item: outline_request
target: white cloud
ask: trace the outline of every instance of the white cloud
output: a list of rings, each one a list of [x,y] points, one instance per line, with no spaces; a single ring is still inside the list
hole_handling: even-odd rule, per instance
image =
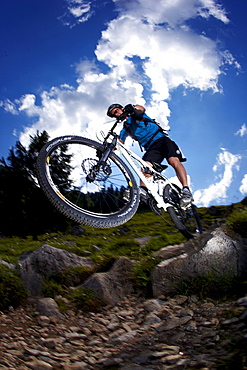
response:
[[[25,113],[29,116],[33,116],[37,115],[38,116],[40,111],[39,107],[35,106],[36,96],[33,94],[27,94],[23,96],[22,96],[20,100],[19,101],[15,101],[19,103],[19,111],[25,111]]]
[[[128,103],[137,103],[147,106],[148,114],[162,123],[164,127],[169,128],[168,118],[170,114],[169,103],[170,92],[181,85],[185,88],[195,88],[203,91],[210,90],[214,92],[220,91],[218,84],[218,79],[222,72],[222,67],[227,63],[238,67],[230,53],[224,53],[218,49],[217,43],[203,35],[194,33],[184,22],[191,18],[213,16],[224,23],[228,21],[224,11],[212,0],[138,0],[114,0],[115,4],[119,7],[119,16],[108,24],[102,35],[95,50],[96,62],[84,61],[78,64],[76,68],[78,74],[77,87],[65,85],[54,87],[40,95],[41,102],[38,106],[34,94],[27,94],[13,103],[9,101],[5,102],[5,108],[15,114],[20,111],[30,117],[34,117],[37,121],[30,127],[25,127],[20,135],[20,139],[25,146],[29,140],[29,134],[33,135],[37,131],[47,130],[51,137],[67,134],[73,134],[94,135],[95,131],[108,119],[105,112],[109,104],[113,102]],[[93,1],[75,0],[66,0],[71,14],[78,22],[92,12]],[[97,62],[103,62],[107,67],[108,72],[103,72],[97,66]]]
[[[0,101],[0,107],[4,107],[3,108],[5,111],[10,113],[14,115],[18,115],[19,113],[17,108],[16,107],[15,103],[12,102],[8,99],[4,100],[6,101]]]
[[[245,135],[247,135],[247,128],[246,124],[243,124],[239,130],[234,134],[236,135],[240,135],[242,137]]]
[[[198,12],[201,16],[207,18],[210,16],[212,16],[221,21],[225,23],[229,23],[229,20],[227,16],[225,11],[221,5],[216,3],[214,0],[200,0],[201,4],[201,7]]]
[[[241,185],[239,189],[241,193],[241,194],[246,195],[247,193],[247,174],[245,174],[241,182]]]
[[[156,28],[149,24],[143,23],[135,23],[133,17],[122,17],[121,19],[115,20],[110,23],[107,30],[102,32],[102,37],[95,52],[98,59],[117,71],[119,77],[125,76],[129,79],[139,78],[139,82],[143,76],[138,76],[138,67],[143,69],[145,73],[145,77],[150,81],[150,85],[153,92],[152,98],[156,101],[168,99],[170,91],[181,85],[188,88],[197,88],[204,91],[211,89],[216,92],[220,90],[217,88],[218,78],[221,73],[220,68],[222,62],[221,55],[217,52],[215,43],[208,38],[195,34],[188,30],[169,30],[165,28]],[[137,56],[140,58],[139,65],[134,65],[133,59]]]
[[[74,27],[76,23],[80,23],[88,21],[88,20],[93,14],[92,5],[92,1],[82,0],[65,0],[67,4],[67,11],[61,16],[59,18],[63,24],[67,26]]]
[[[71,1],[71,0],[69,2],[70,5],[69,10],[74,17],[80,22],[82,22],[88,20],[91,15],[90,11],[91,9],[91,2],[80,0],[75,0]]]
[[[171,27],[175,27],[182,24],[188,19],[197,17],[199,15],[205,18],[212,16],[225,23],[229,22],[224,9],[213,0],[166,0],[161,1],[139,0],[140,1],[113,0],[119,8],[120,11],[140,19],[146,19],[150,22],[157,24],[166,23]]]
[[[114,70],[106,75],[97,70],[94,64],[87,61],[80,63],[77,67],[78,73],[82,74],[78,79],[78,84],[77,89],[71,86],[65,85],[58,87],[54,87],[48,91],[44,91],[41,95],[41,103],[37,107],[35,96],[31,94],[27,94],[17,101],[16,108],[25,113],[30,117],[38,117],[38,121],[30,127],[25,127],[23,132],[20,136],[21,142],[26,146],[29,142],[29,135],[34,135],[36,131],[46,130],[49,134],[51,138],[58,136],[69,134],[79,134],[93,138],[98,130],[108,126],[103,124],[110,119],[106,115],[106,110],[109,102],[121,100],[126,102],[137,101],[144,104],[144,100],[142,96],[143,88],[141,84],[133,82],[130,87],[130,82],[124,79],[116,83],[116,76]],[[165,109],[167,103],[163,102]]]
[[[205,206],[205,207],[209,206],[211,202],[215,202],[219,203],[227,198],[227,190],[230,186],[232,182],[233,178],[233,169],[239,169],[237,165],[238,162],[241,158],[241,156],[237,154],[235,155],[226,150],[227,149],[222,148],[222,152],[218,155],[216,164],[213,168],[213,172],[219,172],[215,183],[211,184],[207,189],[202,189],[195,191],[194,196],[195,203],[199,206]],[[220,171],[223,166],[223,170],[221,173]]]

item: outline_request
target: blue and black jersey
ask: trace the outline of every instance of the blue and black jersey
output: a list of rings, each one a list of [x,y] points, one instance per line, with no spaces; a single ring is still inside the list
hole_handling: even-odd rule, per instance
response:
[[[162,137],[166,135],[158,124],[144,113],[140,114],[136,114],[128,117],[129,118],[125,121],[123,129],[120,132],[120,139],[124,141],[129,136],[138,141],[141,146],[147,150],[153,143],[153,142]]]

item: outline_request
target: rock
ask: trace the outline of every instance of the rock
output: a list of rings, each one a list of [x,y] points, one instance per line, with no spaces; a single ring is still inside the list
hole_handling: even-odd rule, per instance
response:
[[[39,316],[37,320],[40,326],[44,327],[49,325],[50,323],[50,319],[46,316]]]
[[[145,309],[149,312],[155,311],[159,310],[162,306],[161,301],[157,299],[149,299],[151,300],[147,300],[144,304]]]
[[[65,337],[67,341],[71,341],[81,339],[85,340],[83,339],[87,338],[85,334],[81,334],[74,332],[72,333],[65,333]]]
[[[76,236],[80,236],[84,234],[85,234],[85,230],[82,226],[78,225],[74,225],[72,229],[71,234]]]
[[[127,343],[131,340],[137,335],[137,331],[133,330],[133,331],[125,333],[121,335],[111,339],[110,342],[111,344],[115,345],[124,343],[128,342]]]
[[[117,231],[119,235],[124,235],[130,231],[130,229],[128,227],[124,226],[122,227]]]
[[[87,370],[88,368],[88,364],[84,362],[80,361],[81,362],[76,362],[71,365],[68,366],[70,367],[67,367],[67,370]]]
[[[158,323],[162,321],[161,320],[156,314],[152,313],[150,313],[150,314],[146,316],[145,324],[146,326],[150,326]]]
[[[109,358],[100,360],[99,363],[100,364],[105,367],[108,366],[112,366],[116,365],[115,366],[120,364],[124,361],[120,358],[118,358],[112,357],[114,358]]]
[[[240,305],[247,306],[247,296],[244,297],[240,298],[237,300],[237,303]]]
[[[230,324],[235,323],[239,321],[239,318],[233,317],[235,318],[228,319],[221,322],[222,325],[232,325]]]
[[[240,320],[246,322],[247,322],[247,310],[240,316]]]
[[[114,306],[109,306],[96,313],[79,313],[72,315],[65,315],[57,321],[51,322],[52,316],[37,316],[37,308],[33,299],[29,301],[29,305],[24,308],[17,308],[12,312],[0,313],[0,368],[26,370],[31,369],[92,370],[115,367],[127,370],[144,370],[208,368],[212,369],[216,368],[217,363],[229,359],[237,353],[238,347],[231,349],[234,344],[247,337],[247,327],[239,318],[245,309],[233,301],[220,303],[209,301],[202,301],[179,296],[168,298],[164,301],[156,300],[148,300],[134,295],[130,295],[125,297]],[[111,323],[117,323],[118,327],[113,332],[109,327]],[[229,314],[234,315],[228,323],[222,324]],[[149,320],[150,316],[160,319],[155,323]],[[46,324],[40,326],[39,319]],[[145,308],[150,306],[151,312]]]
[[[53,368],[50,364],[44,361],[36,360],[31,361],[33,362],[28,362],[27,365],[29,369],[38,370],[49,370]]]
[[[45,339],[42,341],[42,345],[43,345],[49,349],[53,349],[54,350],[57,346],[61,344],[62,342],[59,337],[58,339],[52,338],[47,338],[49,339]]]
[[[163,259],[154,270],[151,277],[153,293],[154,297],[158,297],[175,292],[178,282],[188,280],[195,277],[204,276],[211,274],[222,276],[222,272],[228,276],[236,276],[242,274],[247,267],[247,249],[245,244],[240,240],[233,240],[225,234],[220,227],[213,232],[211,236],[207,233],[196,246],[195,241],[189,241],[182,246],[174,246],[164,248],[155,255]]]
[[[12,264],[5,261],[1,258],[0,259],[0,264],[5,266],[11,270],[14,270],[15,269],[15,265]]]
[[[181,318],[173,317],[175,318],[170,317],[165,320],[161,324],[156,327],[156,330],[159,332],[173,329],[177,327],[179,327],[185,324],[193,318],[190,316],[186,316]]]
[[[170,285],[173,290],[178,278],[184,278],[186,271],[190,277],[205,273],[212,266],[219,269],[223,262],[223,270],[234,274],[241,272],[245,262],[239,262],[239,256],[245,256],[245,245],[243,240],[232,240],[219,229],[214,233],[210,233],[180,245],[167,247],[156,253],[161,262],[152,277],[152,282],[156,296],[152,299],[147,300],[143,297],[135,294],[129,278],[134,263],[125,257],[119,258],[108,272],[94,274],[82,285],[90,288],[109,304],[96,312],[77,312],[70,309],[61,316],[55,301],[50,298],[29,298],[23,307],[19,307],[0,314],[0,368],[26,370],[30,369],[92,370],[107,368],[120,368],[124,370],[144,370],[208,368],[215,369],[218,363],[225,363],[237,356],[237,360],[241,362],[241,351],[247,337],[247,297],[234,301],[217,302],[209,299],[202,301],[195,296],[176,295],[171,298],[166,294]],[[90,259],[78,257],[60,250],[54,250],[46,245],[39,253],[26,253],[19,261],[26,266],[26,273],[32,273],[32,278],[45,277],[47,272],[53,273],[59,267],[84,262],[93,272],[94,266]],[[65,301],[65,297],[56,297]]]
[[[37,310],[41,316],[48,317],[53,316],[61,318],[64,316],[59,312],[58,306],[54,299],[50,298],[43,298],[37,300]]]
[[[51,276],[60,272],[67,268],[71,267],[82,266],[89,269],[89,270],[93,271],[95,267],[93,262],[90,258],[80,257],[73,253],[60,249],[52,247],[48,245],[44,245],[32,253],[26,254],[20,258],[19,263],[20,275],[28,291],[30,296],[40,296],[44,280],[47,276]]]
[[[162,363],[175,363],[181,359],[181,355],[167,355],[169,356],[164,356],[162,359]]]
[[[140,237],[134,238],[135,241],[140,244],[140,246],[144,247],[149,241],[151,238],[150,236],[142,236],[144,237]]]
[[[97,297],[101,298],[103,302],[108,303],[106,304],[114,305],[127,295],[133,292],[133,287],[129,279],[133,264],[128,258],[124,257],[120,257],[114,264],[111,269],[107,272],[103,273],[95,273],[86,280],[82,285],[85,288],[91,289]]]

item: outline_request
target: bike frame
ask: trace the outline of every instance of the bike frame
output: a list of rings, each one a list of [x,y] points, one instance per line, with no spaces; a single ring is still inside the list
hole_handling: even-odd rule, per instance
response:
[[[152,195],[155,200],[156,200],[158,208],[162,208],[166,211],[170,204],[165,202],[163,197],[163,193],[164,187],[168,184],[173,188],[174,188],[173,184],[170,182],[166,176],[162,175],[158,172],[151,166],[123,144],[118,139],[116,142],[115,149],[120,152],[126,161],[140,180],[144,183],[148,190]],[[113,141],[116,134],[112,131],[116,126],[115,123],[113,127],[110,131],[105,139],[106,143],[109,136],[113,135]],[[142,169],[148,169],[152,177],[147,177],[143,174]],[[135,161],[138,163],[140,167],[134,162]],[[109,141],[108,144],[111,145],[111,141]]]

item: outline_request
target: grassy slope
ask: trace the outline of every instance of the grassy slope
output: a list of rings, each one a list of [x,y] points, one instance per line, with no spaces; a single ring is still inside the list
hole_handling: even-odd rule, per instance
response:
[[[166,215],[167,223],[149,210],[139,210],[133,218],[128,222],[120,227],[107,229],[100,229],[84,227],[85,233],[80,236],[74,236],[70,234],[63,234],[57,233],[41,235],[35,240],[29,236],[24,239],[17,237],[6,238],[2,237],[0,240],[0,257],[7,262],[15,264],[22,253],[26,251],[33,251],[46,243],[54,247],[64,249],[75,253],[82,256],[89,255],[100,264],[111,257],[124,256],[138,260],[150,256],[151,252],[172,244],[179,244],[187,240],[172,226],[168,213]],[[216,222],[224,222],[234,209],[244,208],[241,203],[234,204],[236,205],[211,207],[210,209],[204,208],[198,208],[200,214],[204,230]],[[142,246],[134,238],[148,236],[149,240],[146,245]]]

